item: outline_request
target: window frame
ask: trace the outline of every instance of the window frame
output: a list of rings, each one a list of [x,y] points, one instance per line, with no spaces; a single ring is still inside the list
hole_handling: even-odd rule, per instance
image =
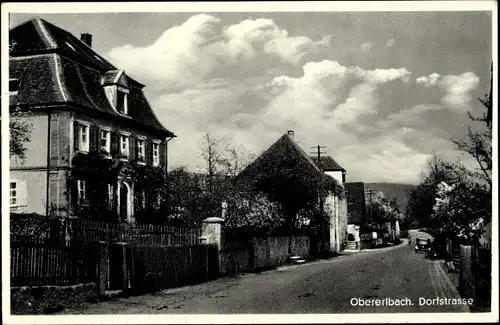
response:
[[[117,112],[124,115],[128,115],[128,98],[129,90],[125,88],[118,86],[116,86],[116,106],[115,108]],[[123,94],[123,100],[119,100],[119,93]],[[121,111],[121,108],[123,108],[123,111]]]
[[[19,199],[20,201],[19,192],[19,182],[17,181],[13,181],[11,180],[9,184],[9,205],[11,208],[20,206],[19,205]],[[12,188],[12,184],[16,185],[15,186],[15,188]],[[15,196],[12,196],[13,191],[15,192]],[[12,201],[14,198],[15,202],[13,205]]]
[[[85,180],[77,180],[77,202],[78,206],[88,206],[87,189],[87,185]],[[82,194],[83,192],[83,196]]]
[[[9,78],[9,86],[8,84],[9,90],[9,95],[11,95],[18,94],[18,93],[20,86],[20,80],[17,78]],[[17,86],[15,90],[12,90],[11,87],[11,83],[14,83],[15,81]]]
[[[77,125],[78,145],[78,151],[82,152],[87,153],[90,151],[90,124],[81,121],[77,121]],[[86,131],[86,143],[83,142],[83,132],[81,132],[85,129]]]
[[[137,155],[137,159],[139,163],[145,163],[146,161],[146,137],[144,136],[137,135],[136,138],[136,145]],[[142,144],[142,148],[138,145],[141,143]]]
[[[99,150],[102,154],[104,150],[104,152],[107,156],[111,155],[111,129],[107,127],[100,127],[99,130]],[[105,132],[107,133],[106,139],[105,137],[106,142],[106,146],[104,148],[102,145],[102,141],[105,139],[102,137],[102,133]]]
[[[153,140],[152,143],[151,153],[152,157],[152,164],[155,168],[156,167],[160,165],[160,145],[161,141],[157,140]],[[155,145],[157,146],[157,150],[156,151],[157,155],[155,157]]]
[[[119,149],[120,159],[129,159],[130,157],[130,133],[121,131],[119,133]],[[124,138],[126,139],[125,144],[126,142],[126,148],[124,151],[123,146],[124,142],[121,140]]]

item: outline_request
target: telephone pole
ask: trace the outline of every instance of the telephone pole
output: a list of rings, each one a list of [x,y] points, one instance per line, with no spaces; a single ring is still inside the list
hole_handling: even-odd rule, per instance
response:
[[[368,217],[370,224],[373,224],[373,219],[372,221],[373,216],[372,205],[374,192],[372,188],[368,188],[366,191],[366,192],[368,195]]]
[[[325,222],[323,214],[324,207],[323,196],[323,166],[321,159],[321,155],[327,153],[321,150],[327,147],[318,145],[310,149],[316,149],[316,151],[310,153],[313,155],[317,155],[317,164],[320,171],[319,197],[319,205],[320,221],[321,243],[321,251],[324,252],[326,244],[326,236],[325,232],[326,232]]]

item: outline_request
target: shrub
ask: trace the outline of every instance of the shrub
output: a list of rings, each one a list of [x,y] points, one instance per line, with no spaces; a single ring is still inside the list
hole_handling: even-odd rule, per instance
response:
[[[10,213],[10,233],[15,236],[30,237],[47,238],[50,233],[59,232],[61,225],[60,219],[56,219],[48,217],[47,216],[34,213]]]

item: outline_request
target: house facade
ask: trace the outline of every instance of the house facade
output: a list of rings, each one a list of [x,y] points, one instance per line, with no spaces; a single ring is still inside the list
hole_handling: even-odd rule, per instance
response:
[[[11,109],[17,108],[26,113],[21,120],[31,123],[31,141],[25,143],[26,156],[23,160],[15,156],[10,158],[10,211],[16,213],[29,213],[67,215],[92,215],[95,219],[107,215],[108,221],[133,222],[138,211],[161,206],[163,199],[161,192],[149,185],[154,184],[159,187],[167,167],[168,142],[176,136],[161,124],[149,104],[143,92],[143,85],[107,61],[92,49],[92,35],[85,34],[79,39],[68,32],[40,18],[34,18],[10,30],[9,85],[9,101]]]
[[[344,194],[343,196],[329,196],[326,200],[325,205],[325,209],[329,215],[333,216],[330,220],[329,230],[330,232],[330,238],[333,239],[330,244],[333,251],[341,251],[343,248],[347,240],[348,224],[347,201],[345,188],[346,176],[346,170],[342,167],[330,156],[322,156],[318,161],[318,157],[311,157],[313,160],[324,173],[325,175],[334,179],[338,184],[342,186]]]

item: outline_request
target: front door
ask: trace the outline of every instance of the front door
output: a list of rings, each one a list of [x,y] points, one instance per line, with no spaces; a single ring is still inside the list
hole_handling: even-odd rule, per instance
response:
[[[120,222],[124,223],[128,221],[129,197],[129,190],[127,185],[123,182],[120,185]]]

